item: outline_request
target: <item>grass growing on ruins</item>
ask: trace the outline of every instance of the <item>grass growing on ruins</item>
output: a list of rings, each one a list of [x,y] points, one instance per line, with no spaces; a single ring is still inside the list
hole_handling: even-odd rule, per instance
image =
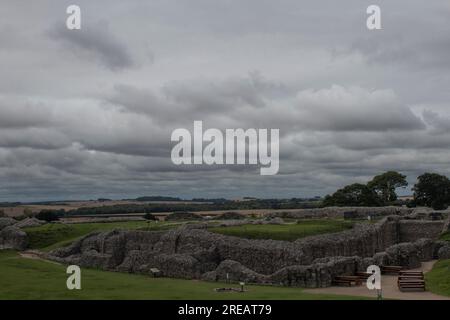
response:
[[[112,230],[116,228],[133,230],[131,229],[158,230],[168,229],[175,224],[161,223],[152,222],[148,223],[144,221],[128,221],[124,222],[92,223],[66,224],[62,224],[54,223],[25,229],[29,237],[29,247],[32,249],[38,249],[46,251],[69,244],[78,238],[95,231],[105,231]]]
[[[314,235],[337,232],[343,231],[352,228],[353,222],[338,220],[327,219],[317,220],[312,219],[310,220],[299,220],[298,223],[275,225],[270,224],[258,225],[251,224],[235,226],[209,228],[210,231],[222,234],[252,239],[267,239],[291,241],[301,238]]]
[[[436,263],[431,271],[425,274],[427,290],[428,290],[434,293],[446,296],[450,296],[450,259],[445,260],[441,260]]]
[[[450,241],[450,232],[445,232],[447,233],[442,234],[440,237],[441,240]]]
[[[199,281],[162,278],[153,278],[142,275],[111,272],[82,268],[81,279],[82,290],[67,290],[66,285],[67,275],[65,266],[47,261],[23,258],[13,251],[0,251],[0,299],[133,299],[200,299],[204,300],[221,299],[307,299],[311,300],[322,299],[361,299],[357,297],[305,293],[299,288],[260,286],[246,286],[247,292],[243,293],[230,292],[226,293],[214,293],[214,288],[231,286],[220,283],[215,283]]]

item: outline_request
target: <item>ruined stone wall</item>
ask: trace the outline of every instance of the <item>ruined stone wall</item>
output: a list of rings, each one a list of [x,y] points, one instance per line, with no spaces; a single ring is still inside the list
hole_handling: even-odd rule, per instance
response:
[[[11,218],[0,218],[0,249],[6,249],[23,250],[27,247],[28,243],[28,238],[26,233],[20,229],[17,225],[18,225],[17,221]]]
[[[292,210],[284,212],[278,212],[270,213],[269,216],[275,217],[299,219],[310,218],[322,218],[326,217],[333,218],[340,218],[365,219],[370,215],[372,217],[383,217],[391,215],[395,215],[404,216],[412,213],[414,209],[405,207],[387,206],[385,207],[331,207],[307,209]]]
[[[123,270],[130,269],[134,270],[136,265],[145,261],[158,264],[152,257],[160,255],[174,255],[195,256],[197,260],[207,260],[212,268],[218,265],[221,261],[230,260],[237,261],[245,267],[262,274],[271,274],[282,268],[294,265],[310,265],[315,259],[339,256],[349,256],[370,257],[398,242],[397,225],[398,217],[384,219],[376,224],[361,224],[351,230],[338,233],[310,237],[292,242],[269,240],[252,240],[216,234],[200,229],[179,229],[162,232],[117,231],[108,233],[99,233],[88,236],[78,241],[71,246],[56,252],[54,256],[71,257],[84,265],[95,266],[103,265],[105,268],[112,269],[119,267]]]
[[[212,233],[207,230],[204,225],[197,228],[190,226],[162,232],[128,231],[116,231],[91,234],[75,242],[68,247],[55,250],[49,254],[49,258],[60,262],[117,271],[148,273],[151,268],[158,268],[164,276],[170,277],[215,280],[225,280],[228,274],[231,280],[261,283],[277,283],[310,287],[328,286],[335,275],[355,273],[362,270],[371,264],[397,264],[415,268],[419,262],[433,257],[438,249],[432,240],[421,239],[415,243],[400,243],[407,235],[414,240],[423,237],[424,231],[415,234],[413,230],[423,229],[423,221],[409,221],[405,224],[398,216],[385,218],[374,224],[359,224],[354,229],[332,234],[309,237],[292,242],[269,240],[252,240]]]
[[[350,256],[371,257],[377,252],[382,251],[386,248],[399,242],[398,229],[398,217],[386,218],[381,221],[374,224],[365,224],[357,225],[354,229],[338,233],[321,235],[297,240],[296,242],[304,253],[304,257],[305,264],[309,263],[318,258],[338,256]]]
[[[437,239],[442,231],[444,227],[444,221],[437,221],[415,220],[403,220],[399,222],[399,230],[400,242],[409,242],[414,241],[421,238]]]

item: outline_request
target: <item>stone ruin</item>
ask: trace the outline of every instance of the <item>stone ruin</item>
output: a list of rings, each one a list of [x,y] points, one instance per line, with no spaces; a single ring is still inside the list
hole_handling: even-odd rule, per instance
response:
[[[414,213],[416,209],[393,206],[387,206],[383,207],[326,207],[322,208],[300,209],[269,213],[269,217],[275,217],[297,219],[333,218],[358,219],[365,219],[369,216],[372,218],[378,218],[391,215],[406,216]],[[424,209],[420,209],[420,211],[424,211]]]
[[[4,249],[25,250],[28,245],[28,238],[26,233],[19,228],[26,226],[25,220],[20,222],[12,218],[0,218],[0,249]]]
[[[241,281],[253,283],[308,287],[323,287],[330,286],[333,278],[338,275],[353,274],[358,271],[365,271],[368,265],[399,265],[409,268],[419,267],[421,261],[426,261],[449,253],[450,245],[446,242],[436,240],[443,228],[444,221],[403,220],[398,216],[389,216],[376,223],[357,224],[353,229],[337,233],[314,236],[296,240],[292,242],[271,240],[252,240],[208,232],[206,224],[190,225],[167,231],[148,232],[115,230],[110,232],[99,232],[90,234],[64,248],[60,248],[48,254],[48,258],[63,263],[123,272],[152,274],[151,269],[159,269],[161,276],[190,279],[200,279],[212,281]]]

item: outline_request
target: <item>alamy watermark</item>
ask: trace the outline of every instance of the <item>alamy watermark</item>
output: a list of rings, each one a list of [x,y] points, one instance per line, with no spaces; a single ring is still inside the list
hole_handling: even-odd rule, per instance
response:
[[[279,129],[226,129],[224,134],[221,130],[214,128],[210,128],[203,132],[203,121],[194,121],[193,130],[193,135],[188,129],[182,128],[175,129],[172,133],[171,138],[171,142],[178,142],[173,148],[171,154],[172,162],[176,165],[198,165],[202,164],[213,165],[232,165],[236,164],[241,165],[247,164],[254,165],[261,165],[260,172],[261,175],[274,175],[278,173],[279,167]],[[206,147],[202,144],[207,143]]]
[[[68,290],[81,290],[81,270],[79,266],[75,265],[69,265],[67,268],[66,273],[71,275],[67,278],[66,285]]]

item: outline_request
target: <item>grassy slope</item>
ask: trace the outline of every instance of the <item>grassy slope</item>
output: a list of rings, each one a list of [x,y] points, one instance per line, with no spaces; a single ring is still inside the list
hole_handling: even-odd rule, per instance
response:
[[[432,270],[425,275],[426,281],[427,289],[437,294],[448,296],[450,296],[450,259],[446,260],[441,260],[437,262],[434,266]]]
[[[69,291],[66,287],[67,275],[64,266],[46,261],[27,259],[19,257],[14,251],[0,251],[0,299],[202,299],[206,300],[219,299],[308,299],[312,300],[321,299],[360,299],[356,297],[311,294],[305,293],[299,288],[260,286],[246,286],[248,292],[242,293],[215,293],[213,288],[229,286],[224,284],[199,281],[159,278],[153,278],[142,275],[129,274],[103,271],[90,269],[82,269],[81,280],[82,289]]]
[[[148,225],[146,221],[128,221],[126,222],[96,223],[64,224],[47,224],[42,226],[25,229],[29,237],[30,242],[28,246],[32,249],[39,249],[44,251],[48,251],[52,249],[66,245],[80,237],[95,231],[103,231],[112,230],[116,228],[127,229],[141,229],[158,230],[167,229],[176,224],[150,222]]]
[[[353,226],[352,222],[340,220],[300,220],[298,224],[272,225],[269,224],[265,225],[246,225],[226,227],[220,227],[210,228],[209,230],[213,232],[229,235],[253,239],[265,239],[284,240],[291,241],[308,236],[327,233],[337,232],[349,229]]]

